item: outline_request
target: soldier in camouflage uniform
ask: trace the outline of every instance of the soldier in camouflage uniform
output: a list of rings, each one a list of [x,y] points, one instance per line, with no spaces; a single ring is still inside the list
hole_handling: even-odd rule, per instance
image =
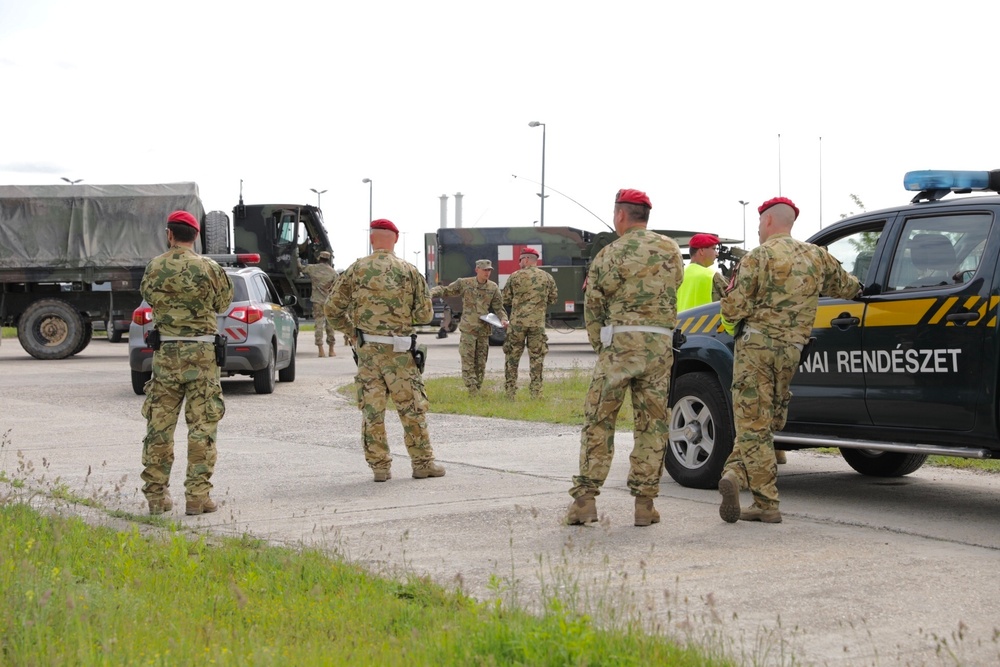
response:
[[[338,275],[332,264],[332,254],[327,251],[321,251],[318,256],[320,262],[308,266],[299,261],[300,271],[310,278],[312,286],[311,299],[315,330],[314,334],[315,342],[318,348],[318,356],[322,358],[326,356],[324,349],[324,336],[329,348],[329,357],[335,357],[335,332],[333,328],[327,321],[324,312],[324,306],[333,291]]]
[[[433,308],[426,281],[415,266],[396,257],[393,252],[399,231],[390,220],[380,219],[371,222],[371,254],[356,261],[341,275],[325,308],[330,322],[338,330],[356,332],[358,404],[362,412],[362,435],[365,458],[374,473],[374,482],[385,482],[391,478],[391,457],[384,424],[387,396],[391,397],[397,409],[404,433],[404,441],[411,460],[413,477],[419,479],[444,476],[446,469],[435,463],[426,423],[427,399],[422,378],[411,351],[414,341],[414,326],[432,320]]]
[[[736,433],[734,448],[726,463],[718,488],[723,497],[720,507],[720,517],[731,524],[739,520],[778,523],[782,520],[776,483],[777,472],[772,434],[784,427],[791,394],[789,387],[815,320],[819,294],[841,298],[855,298],[861,289],[858,279],[843,269],[838,261],[823,248],[793,239],[789,233],[800,212],[790,199],[779,197],[764,202],[759,208],[759,245],[742,259],[727,294],[720,303],[724,326],[736,335],[732,395]],[[740,488],[751,489],[754,504],[741,510],[739,496]]]
[[[493,311],[497,315],[504,327],[508,326],[507,314],[503,307],[501,295],[498,285],[489,279],[493,267],[491,261],[487,259],[476,260],[476,276],[458,279],[448,286],[436,286],[431,291],[431,297],[443,297],[462,296],[463,309],[459,326],[461,334],[459,348],[464,382],[471,396],[477,395],[482,386],[488,354],[491,325],[479,318]]]
[[[545,323],[547,307],[556,301],[558,294],[557,286],[551,275],[537,267],[538,251],[531,248],[526,248],[519,254],[520,269],[509,277],[501,293],[504,305],[510,314],[510,323],[503,348],[505,355],[505,392],[508,399],[515,399],[517,386],[518,364],[526,345],[528,350],[530,369],[530,391],[532,398],[540,398],[543,381],[543,361],[548,350]]]
[[[635,526],[647,526],[660,520],[652,501],[658,494],[669,424],[669,391],[673,352],[673,329],[677,324],[676,290],[683,277],[682,253],[676,241],[646,229],[651,203],[645,192],[628,189],[619,191],[615,199],[614,222],[619,238],[599,252],[589,268],[585,298],[585,321],[589,340],[598,355],[585,405],[586,422],[581,435],[580,470],[569,493],[575,500],[570,504],[566,521],[571,525],[597,521],[596,498],[608,474],[614,451],[615,422],[627,390],[631,390],[634,419],[634,446],[630,456],[628,486],[635,499]]]
[[[182,402],[188,429],[187,467],[185,484],[186,514],[192,515],[217,511],[217,505],[210,497],[211,479],[217,457],[216,439],[217,426],[225,411],[213,340],[217,331],[217,313],[223,311],[233,300],[232,280],[216,262],[195,253],[193,246],[199,232],[199,222],[187,211],[176,211],[168,217],[167,229],[168,251],[150,261],[141,280],[140,292],[152,309],[154,327],[161,335],[161,347],[153,353],[152,379],[145,386],[146,397],[141,414],[148,420],[142,458],[144,491],[152,515],[171,510],[173,505],[169,492],[170,473],[174,459],[174,433]]]

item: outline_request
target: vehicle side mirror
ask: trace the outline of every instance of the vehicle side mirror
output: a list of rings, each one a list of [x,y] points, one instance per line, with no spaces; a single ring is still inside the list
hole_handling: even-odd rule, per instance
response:
[[[282,305],[290,307],[297,305],[298,301],[296,295],[287,295],[282,298]]]

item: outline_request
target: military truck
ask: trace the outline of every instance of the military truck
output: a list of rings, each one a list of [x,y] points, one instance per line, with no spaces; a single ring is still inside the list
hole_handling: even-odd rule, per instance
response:
[[[554,328],[579,328],[585,325],[583,304],[586,278],[590,263],[600,250],[619,237],[612,231],[594,233],[570,227],[498,227],[494,228],[443,228],[434,233],[425,234],[425,275],[430,285],[447,285],[459,278],[475,275],[474,267],[476,259],[490,259],[494,267],[493,278],[502,289],[511,274],[519,268],[519,256],[522,249],[528,246],[540,252],[539,267],[553,275],[558,289],[557,301],[547,311],[547,325]],[[457,297],[434,299],[434,325],[442,326],[448,331],[454,331],[462,315],[462,300]],[[718,262],[727,276],[735,262],[742,253],[739,248],[724,247]],[[655,230],[659,233],[672,237],[685,249],[695,232],[670,230]],[[495,326],[489,342],[494,345],[502,344],[506,332]],[[723,244],[740,243],[732,239],[720,239]]]
[[[320,250],[331,250],[318,208],[305,205],[244,205],[241,195],[233,215],[234,248],[230,248],[230,222],[227,213],[215,211],[205,214],[196,183],[185,184],[0,186],[0,325],[17,327],[19,342],[27,352],[37,359],[63,359],[78,353],[91,342],[95,322],[104,323],[111,341],[120,340],[130,323],[132,312],[140,304],[139,285],[147,263],[166,249],[165,221],[171,210],[186,209],[202,221],[202,230],[195,249],[209,255],[259,253],[260,263],[284,295],[296,295],[301,305],[299,315],[309,316],[309,280],[300,277],[296,257],[316,261]]]

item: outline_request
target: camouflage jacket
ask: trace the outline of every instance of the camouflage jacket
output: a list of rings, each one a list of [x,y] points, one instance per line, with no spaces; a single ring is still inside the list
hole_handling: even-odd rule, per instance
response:
[[[601,349],[600,330],[603,325],[639,325],[672,328],[677,324],[676,289],[682,282],[684,268],[681,251],[675,240],[655,232],[640,228],[633,228],[600,251],[589,267],[584,304],[584,315],[589,341],[596,351]]]
[[[556,283],[550,274],[536,266],[532,266],[514,272],[508,279],[501,293],[503,304],[508,308],[511,323],[522,326],[545,327],[547,306],[555,303],[558,295]]]
[[[218,333],[217,313],[224,311],[232,301],[234,288],[231,279],[215,261],[199,255],[188,247],[174,246],[165,253],[151,260],[147,266],[140,285],[141,295],[152,308],[154,326],[165,336],[200,336]]]
[[[338,274],[330,263],[322,262],[307,265],[300,262],[299,266],[302,273],[309,277],[312,285],[312,293],[310,298],[313,305],[318,306],[324,305],[331,295],[338,277]]]
[[[460,331],[471,334],[482,335],[490,333],[491,329],[490,325],[478,318],[493,311],[501,321],[509,319],[503,306],[499,287],[495,282],[488,280],[480,285],[476,277],[459,278],[448,286],[436,286],[431,291],[431,297],[441,297],[462,296],[463,309],[460,324]]]
[[[415,325],[430,322],[433,317],[433,309],[426,281],[415,266],[397,257],[388,250],[375,250],[371,255],[361,258],[348,267],[340,276],[329,299],[324,306],[324,312],[335,330],[353,333],[356,328],[366,333],[378,335],[411,335]]]
[[[813,327],[820,294],[846,299],[856,297],[861,286],[857,278],[844,270],[838,261],[823,248],[796,240],[786,233],[774,235],[749,253],[740,261],[730,290],[721,301],[721,313],[729,322],[736,323],[744,319],[747,326],[757,330],[774,339],[791,344],[802,344],[806,342]]]

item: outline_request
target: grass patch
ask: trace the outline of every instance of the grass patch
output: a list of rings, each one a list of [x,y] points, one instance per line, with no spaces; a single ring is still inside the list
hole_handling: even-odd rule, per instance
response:
[[[4,339],[17,338],[17,329],[14,327],[2,327],[0,330],[0,336]]]
[[[228,538],[213,544],[165,530],[145,538],[136,527],[126,533],[89,525],[79,519],[45,515],[23,503],[0,504],[0,657],[8,664],[241,664],[474,665],[723,665],[728,663],[643,631],[633,619],[610,629],[598,629],[590,617],[573,612],[554,600],[536,617],[497,601],[481,603],[417,577],[381,578],[315,550],[296,550],[265,546],[258,540]]]
[[[570,370],[553,374],[546,374],[542,399],[532,399],[526,386],[520,388],[513,402],[505,398],[504,391],[504,381],[502,376],[488,376],[484,379],[483,388],[479,396],[472,399],[469,395],[460,377],[439,377],[425,378],[425,387],[432,413],[457,414],[582,426],[584,422],[584,402],[590,383],[590,373],[582,370]],[[633,421],[631,401],[627,394],[617,420],[617,427],[631,428]],[[339,388],[339,393],[350,400],[354,400],[356,395],[356,384],[349,384]],[[390,399],[388,409],[395,409]]]

